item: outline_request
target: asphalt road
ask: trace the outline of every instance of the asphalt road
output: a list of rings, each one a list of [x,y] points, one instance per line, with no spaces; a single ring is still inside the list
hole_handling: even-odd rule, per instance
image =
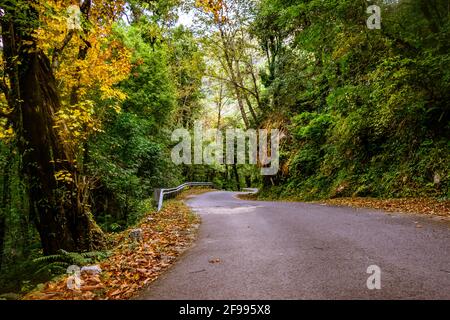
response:
[[[219,191],[200,195],[187,202],[203,218],[198,239],[194,247],[186,252],[176,265],[141,294],[137,299],[185,299],[189,300],[232,299],[445,299],[450,299],[450,222],[441,219],[415,215],[389,214],[380,211],[327,206],[315,204],[245,201],[235,198],[236,193]],[[366,268],[375,264],[381,268],[381,290],[369,290],[366,283],[369,276]]]

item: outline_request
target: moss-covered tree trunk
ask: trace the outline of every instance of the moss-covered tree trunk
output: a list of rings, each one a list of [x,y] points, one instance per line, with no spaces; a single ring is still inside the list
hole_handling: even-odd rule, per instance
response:
[[[38,19],[37,13],[30,7],[19,11],[17,2],[13,6],[9,7],[2,19],[2,34],[7,73],[11,84],[8,101],[13,110],[11,121],[18,137],[20,154],[23,158],[22,170],[28,186],[28,193],[30,204],[30,215],[35,223],[41,238],[44,254],[53,254],[62,249],[69,251],[86,251],[96,249],[103,243],[103,234],[92,218],[85,203],[80,200],[81,189],[77,179],[78,175],[74,162],[73,156],[68,153],[57,131],[54,116],[61,106],[55,79],[47,56],[36,45],[34,39],[31,35]],[[63,173],[68,179],[57,179],[59,173]]]

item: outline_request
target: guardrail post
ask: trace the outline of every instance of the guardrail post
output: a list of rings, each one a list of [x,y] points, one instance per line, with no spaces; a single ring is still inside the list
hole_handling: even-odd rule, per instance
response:
[[[162,189],[154,189],[154,197],[155,203],[159,203],[159,201],[161,194]]]
[[[157,207],[158,213],[161,210],[163,197],[163,189],[155,189],[154,192],[154,199]]]

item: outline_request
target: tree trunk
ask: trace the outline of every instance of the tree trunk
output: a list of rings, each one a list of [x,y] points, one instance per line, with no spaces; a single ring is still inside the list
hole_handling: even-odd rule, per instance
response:
[[[0,270],[1,272],[2,262],[3,264],[4,247],[5,231],[6,233],[5,227],[6,229],[5,219],[4,215],[0,213],[1,214],[0,217]]]
[[[236,98],[241,114],[243,120],[247,130],[251,127],[247,116],[241,92],[241,89],[238,84],[234,68],[232,55],[230,52],[234,48],[229,48],[230,44],[226,36],[224,31],[220,28],[220,33],[223,47],[223,51],[228,69],[229,75],[235,91]]]
[[[3,169],[2,186],[2,194],[0,206],[0,272],[3,263],[4,247],[4,242],[6,231],[6,210],[8,209],[10,201],[9,202],[10,194],[10,189],[9,187],[10,183],[10,179],[9,170],[7,167],[7,163]]]
[[[245,87],[243,79],[240,68],[240,62],[238,59],[236,62],[236,80],[238,81],[239,85],[239,90],[240,90]],[[257,117],[253,107],[247,93],[245,92],[240,93],[242,94],[244,98],[252,116],[255,124],[257,121]]]
[[[18,81],[11,88],[14,97],[20,97],[20,100],[13,101],[14,117],[13,123],[15,131],[18,137],[20,154],[23,155],[23,165],[21,169],[28,184],[28,193],[30,204],[30,216],[33,220],[40,235],[44,254],[55,254],[61,249],[69,251],[88,251],[97,249],[102,245],[104,238],[103,234],[94,221],[85,204],[78,201],[78,197],[80,190],[77,184],[77,171],[74,165],[73,156],[67,153],[55,127],[54,116],[61,106],[56,83],[48,57],[37,47],[32,35],[34,24],[38,19],[37,13],[31,8],[22,11],[21,16],[26,15],[28,26],[24,28],[24,19],[16,20],[18,7],[13,7],[10,12],[6,12],[2,25],[4,52],[9,78]],[[60,173],[65,173],[68,179],[59,180],[55,177]]]
[[[229,173],[228,166],[225,162],[225,170],[223,178],[225,182],[224,188],[225,187],[227,190],[229,186]]]
[[[234,165],[232,165],[235,178],[236,179],[237,191],[241,191],[241,186],[240,179],[237,166],[235,163]]]
[[[255,111],[252,105],[250,100],[246,94],[245,96],[244,96],[248,107],[255,123],[256,125],[257,121],[257,116]]]
[[[252,181],[251,176],[247,176],[249,175],[245,176],[246,186],[247,188],[251,188],[252,186]]]
[[[0,205],[0,270],[2,269],[5,240],[6,228],[6,213],[11,207],[11,172],[10,172],[12,157],[12,151],[8,147],[8,155],[6,159],[5,163],[2,169],[3,174],[2,179],[2,195]]]
[[[30,182],[29,189],[31,215],[35,220],[37,228],[41,237],[44,254],[51,254],[63,249],[70,251],[88,251],[94,249],[101,238],[101,234],[82,204],[77,202],[78,189],[75,181],[77,173],[73,165],[73,161],[65,151],[56,131],[53,116],[60,108],[60,103],[56,88],[56,82],[51,72],[49,60],[41,53],[33,53],[23,55],[21,61],[29,61],[19,66],[20,95],[23,100],[21,108],[23,123],[23,137],[25,142],[21,147],[24,158],[24,173]],[[58,181],[55,177],[56,173],[66,172],[72,181]]]

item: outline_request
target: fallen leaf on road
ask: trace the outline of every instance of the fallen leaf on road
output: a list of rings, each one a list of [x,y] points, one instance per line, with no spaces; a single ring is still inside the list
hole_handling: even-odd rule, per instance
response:
[[[219,263],[222,261],[219,259],[213,259],[208,261],[210,262],[208,263],[215,264]]]

